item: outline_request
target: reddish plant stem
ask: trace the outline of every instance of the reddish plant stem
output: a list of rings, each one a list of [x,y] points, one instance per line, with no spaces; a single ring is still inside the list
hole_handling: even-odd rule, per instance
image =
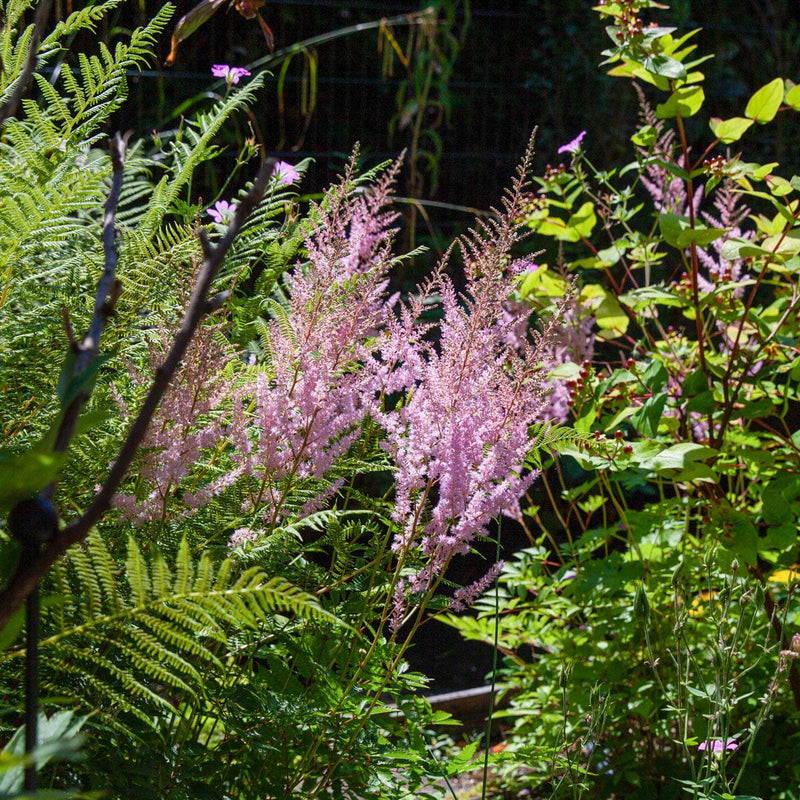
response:
[[[699,305],[699,293],[698,276],[699,266],[696,242],[692,241],[689,248],[690,262],[690,274],[692,290],[692,298],[695,311],[695,319],[699,361],[702,371],[706,372],[704,335],[703,326],[703,319]],[[696,219],[694,207],[694,189],[691,174],[691,167],[689,157],[689,149],[682,117],[678,113],[676,121],[683,157],[684,167],[687,173],[685,181],[687,196],[687,203],[690,228],[694,231],[696,224]]]

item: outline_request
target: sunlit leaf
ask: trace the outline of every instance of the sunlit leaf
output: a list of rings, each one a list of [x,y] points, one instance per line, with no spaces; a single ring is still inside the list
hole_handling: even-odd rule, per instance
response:
[[[718,118],[711,118],[709,125],[714,135],[724,144],[732,143],[739,140],[744,133],[752,126],[754,120],[741,117],[735,117],[724,120]]]
[[[705,97],[702,87],[696,86],[679,88],[673,93],[668,100],[656,106],[656,116],[663,119],[670,118],[680,115],[682,117],[689,117],[695,114],[702,107]]]
[[[171,66],[176,59],[178,45],[191,35],[209,19],[227,0],[204,0],[193,8],[179,20],[171,37],[171,49],[165,61],[166,66]]]
[[[777,113],[784,95],[784,86],[782,78],[775,78],[774,80],[762,87],[752,95],[746,106],[745,112],[746,116],[761,124],[771,121]]]

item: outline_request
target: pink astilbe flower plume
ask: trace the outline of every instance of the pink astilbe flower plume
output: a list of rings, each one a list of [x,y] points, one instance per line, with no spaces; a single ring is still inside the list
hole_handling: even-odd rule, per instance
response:
[[[183,364],[162,400],[145,437],[138,460],[138,492],[134,494],[117,493],[112,501],[122,514],[137,525],[159,520],[166,515],[168,504],[174,497],[177,489],[192,472],[203,451],[213,447],[225,438],[225,429],[215,413],[229,395],[230,389],[223,368],[234,356],[220,345],[217,326],[205,326],[198,331],[188,350]],[[150,366],[153,371],[161,361],[170,341],[169,332],[163,329],[159,340],[150,347]],[[150,376],[141,374],[131,366],[130,370],[133,383],[143,388],[149,385]],[[123,415],[128,416],[128,407],[117,392],[117,402]],[[183,496],[183,503],[191,508],[193,493],[187,489]]]
[[[393,515],[401,529],[393,545],[400,554],[412,547],[423,554],[427,562],[408,582],[408,592],[425,592],[433,586],[454,555],[468,553],[475,537],[485,533],[491,519],[502,513],[519,514],[518,499],[534,481],[536,473],[525,469],[529,447],[528,430],[548,405],[541,336],[519,348],[509,343],[509,334],[516,322],[504,308],[514,286],[514,271],[509,263],[509,250],[522,234],[513,221],[519,218],[523,198],[525,162],[497,220],[480,224],[477,232],[463,241],[467,290],[461,296],[440,269],[418,299],[405,307],[399,318],[390,322],[381,343],[383,364],[398,365],[383,376],[388,391],[405,390],[406,402],[397,410],[382,413],[380,420],[387,433],[386,447],[395,464],[396,499]],[[437,345],[424,345],[417,330],[417,319],[424,301],[435,293],[441,296],[442,317]],[[401,619],[395,602],[394,626]]]
[[[320,482],[359,436],[363,419],[376,409],[375,375],[359,366],[370,358],[374,333],[384,325],[389,310],[384,297],[387,282],[386,273],[393,260],[391,250],[396,214],[384,211],[398,168],[396,164],[378,181],[371,192],[352,196],[352,172],[312,211],[305,243],[307,263],[296,267],[287,278],[288,308],[274,306],[273,320],[269,323],[268,359],[255,381],[236,391],[232,436],[235,447],[236,476],[248,476],[249,494],[244,510],[259,512],[268,524],[278,524],[285,518],[290,492],[304,482]],[[320,506],[339,485],[334,481],[300,512],[301,516]]]

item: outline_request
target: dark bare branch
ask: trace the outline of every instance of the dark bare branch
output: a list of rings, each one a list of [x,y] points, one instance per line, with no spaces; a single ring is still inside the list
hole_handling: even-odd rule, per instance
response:
[[[165,359],[156,371],[151,387],[101,488],[82,516],[71,522],[29,562],[19,565],[8,585],[0,594],[0,630],[4,626],[56,560],[70,547],[83,540],[108,509],[112,498],[125,476],[144,437],[151,420],[207,309],[207,295],[225,256],[246,220],[263,196],[274,162],[268,159],[263,165],[249,193],[239,204],[233,219],[223,237],[215,247],[208,249],[208,254],[201,266],[180,328]]]
[[[94,309],[89,328],[77,346],[78,351],[71,380],[79,380],[98,356],[100,339],[115,298],[118,297],[116,273],[118,255],[115,238],[116,230],[115,222],[117,206],[121,190],[128,133],[124,137],[117,133],[109,143],[113,171],[110,191],[105,204],[102,236],[104,252],[104,269],[98,281],[95,297]],[[87,390],[81,389],[75,396],[65,411],[59,429],[54,447],[55,452],[65,452],[73,436],[79,415],[89,396]],[[56,485],[51,483],[44,495],[52,499]]]
[[[2,125],[6,120],[15,115],[22,97],[27,89],[36,66],[39,45],[49,17],[52,4],[52,0],[40,0],[33,21],[34,30],[30,46],[23,69],[18,78],[13,93],[6,103],[0,109],[0,125]]]

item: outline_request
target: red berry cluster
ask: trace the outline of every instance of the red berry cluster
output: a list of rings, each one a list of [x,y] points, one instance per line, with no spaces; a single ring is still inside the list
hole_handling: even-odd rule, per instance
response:
[[[726,158],[721,155],[717,155],[710,158],[705,159],[702,165],[705,172],[712,177],[720,178],[724,177],[726,169],[728,163]]]
[[[618,24],[620,29],[616,34],[617,39],[621,42],[629,41],[642,33],[643,27],[643,20],[637,16],[639,9],[639,4],[633,0],[623,1],[621,12],[617,18]]]
[[[556,182],[567,170],[566,166],[562,163],[558,164],[560,165],[554,166],[548,164],[545,169],[543,176],[543,180],[550,183]]]
[[[569,391],[569,401],[571,405],[575,406],[587,387],[587,381],[591,374],[591,361],[583,361],[581,367],[578,379],[567,381],[565,385]]]

